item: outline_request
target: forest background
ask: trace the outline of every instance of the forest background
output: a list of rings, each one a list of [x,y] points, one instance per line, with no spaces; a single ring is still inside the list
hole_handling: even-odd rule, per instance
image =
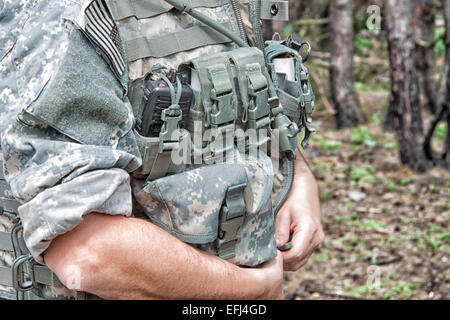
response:
[[[290,22],[265,22],[263,27],[265,39],[272,39],[275,32],[285,37],[293,33],[312,45],[311,57],[306,63],[316,97],[313,126],[316,130],[309,147],[304,152],[319,183],[323,225],[326,236],[325,240],[305,267],[294,273],[285,273],[284,290],[288,299],[448,299],[450,290],[450,233],[449,224],[450,202],[450,134],[448,129],[450,121],[450,0],[295,0],[290,2]]]

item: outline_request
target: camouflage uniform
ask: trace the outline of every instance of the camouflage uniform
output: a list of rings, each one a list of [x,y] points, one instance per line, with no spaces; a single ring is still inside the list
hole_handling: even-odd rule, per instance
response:
[[[20,1],[0,0],[0,115],[1,150],[4,158],[4,175],[11,188],[8,195],[20,201],[18,211],[23,227],[23,235],[27,248],[37,262],[44,263],[42,255],[54,238],[72,229],[83,220],[83,215],[93,211],[114,215],[140,216],[143,211],[152,221],[195,246],[215,254],[214,240],[217,236],[217,221],[226,188],[231,182],[242,181],[246,186],[244,194],[246,218],[233,262],[239,264],[255,265],[275,254],[274,225],[270,198],[273,176],[270,160],[264,155],[255,160],[236,153],[232,163],[219,164],[221,175],[205,166],[147,183],[129,175],[143,164],[133,129],[134,121],[133,110],[125,91],[144,78],[151,66],[157,62],[174,66],[198,56],[231,49],[233,44],[219,44],[178,53],[162,58],[148,58],[131,62],[123,74],[99,72],[92,81],[86,76],[66,67],[68,61],[76,61],[87,70],[111,64],[92,47],[85,51],[76,45],[88,42],[81,32],[86,33],[84,10],[92,1],[74,0],[26,0]],[[175,31],[180,24],[193,25],[200,23],[189,16],[177,12],[160,15],[153,20],[141,21],[141,28],[151,36]],[[221,22],[228,22],[232,28],[237,29],[229,3],[217,8],[199,8],[201,12]],[[46,298],[83,298],[82,294],[60,287],[42,287],[40,294]],[[71,104],[81,108],[60,109],[57,117],[49,116],[46,106]],[[10,231],[13,221],[5,215],[0,215],[0,231]],[[0,265],[11,267],[13,257],[5,251],[0,251]],[[15,294],[14,289],[0,286],[0,297],[10,297]],[[54,97],[51,92],[67,80],[64,95]],[[83,101],[83,90],[97,91],[98,97]],[[94,130],[87,134],[83,128],[84,124],[88,128],[98,128],[100,135]],[[251,29],[247,15],[243,14],[247,32]],[[86,117],[83,110],[92,111],[94,116]],[[191,189],[181,186],[179,182],[196,187]],[[92,109],[83,109],[83,104],[93,105]],[[112,96],[111,100],[104,101],[105,96]]]

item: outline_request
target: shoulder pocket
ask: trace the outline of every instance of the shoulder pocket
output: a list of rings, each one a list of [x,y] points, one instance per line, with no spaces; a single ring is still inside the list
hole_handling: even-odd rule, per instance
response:
[[[73,29],[69,36],[69,47],[59,67],[37,100],[24,110],[64,134],[84,144],[101,145],[109,145],[129,132],[132,128],[132,121],[128,121],[130,115],[123,101],[123,88],[117,80],[107,64],[79,29]]]

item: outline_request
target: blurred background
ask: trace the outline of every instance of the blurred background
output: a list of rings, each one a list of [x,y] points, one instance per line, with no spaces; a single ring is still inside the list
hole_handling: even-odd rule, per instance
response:
[[[323,223],[326,239],[305,267],[295,273],[285,273],[285,291],[287,299],[448,299],[450,291],[450,231],[449,227],[450,199],[450,136],[448,128],[450,120],[450,0],[352,0],[291,0],[290,23],[265,22],[264,31],[267,40],[276,32],[286,37],[293,32],[304,41],[309,41],[312,47],[311,58],[306,62],[316,96],[316,106],[313,115],[314,126],[317,131],[304,153],[319,183]]]

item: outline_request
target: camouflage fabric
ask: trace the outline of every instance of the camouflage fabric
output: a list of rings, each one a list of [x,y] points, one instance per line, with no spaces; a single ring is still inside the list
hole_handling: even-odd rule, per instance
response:
[[[276,253],[274,222],[270,198],[272,189],[273,181],[272,163],[269,157],[261,152],[255,155],[243,155],[236,150],[226,162],[208,165],[177,174],[158,179],[149,183],[141,190],[136,191],[136,199],[142,206],[145,212],[152,221],[185,242],[190,243],[213,254],[218,255],[218,249],[215,241],[218,235],[219,223],[219,213],[228,187],[242,183],[246,184],[243,195],[246,205],[244,222],[237,235],[236,254],[230,261],[238,265],[255,266],[274,257]]]
[[[46,250],[54,238],[72,229],[81,222],[85,214],[94,211],[110,214],[133,215],[133,203],[137,200],[143,206],[134,210],[162,216],[160,220],[164,223],[164,208],[155,204],[155,199],[144,182],[130,178],[130,174],[142,164],[135,137],[131,129],[134,123],[132,92],[156,61],[176,68],[180,63],[199,56],[220,51],[230,50],[234,45],[216,45],[197,49],[156,60],[152,58],[135,61],[129,65],[128,76],[130,92],[130,103],[125,95],[120,102],[127,119],[112,128],[111,136],[105,141],[100,142],[65,132],[62,128],[37,115],[36,108],[41,102],[52,103],[51,89],[65,68],[71,51],[71,34],[85,30],[84,9],[92,0],[27,0],[17,1],[5,0],[0,8],[0,110],[0,129],[1,151],[4,157],[4,175],[11,187],[11,195],[21,203],[18,211],[24,228],[23,234],[26,244],[36,261],[43,263],[42,253]],[[256,265],[275,255],[274,225],[270,202],[273,174],[267,157],[248,159],[237,154],[235,158],[240,164],[242,176],[248,185],[245,192],[246,208],[246,220],[241,232],[234,264]],[[211,184],[222,184],[222,190],[231,182],[226,172],[219,171],[215,173],[207,183],[202,184],[202,177],[188,172],[182,173],[201,184],[196,194],[185,190],[187,211],[179,214],[178,219],[194,214],[193,223],[198,219],[196,215],[206,208],[219,209],[221,202],[221,194],[213,195],[217,201],[211,206],[203,196],[210,191]],[[144,32],[157,34],[172,32],[181,24],[192,25],[199,22],[181,13],[169,13],[141,22]],[[198,9],[203,13],[220,22],[228,22],[233,28],[237,28],[231,7],[228,3],[221,8]],[[40,294],[47,298],[80,298],[82,294],[62,288],[43,287]],[[66,99],[65,104],[88,104],[94,102],[72,93],[82,92],[86,84],[75,81],[70,89],[75,100]],[[0,227],[4,232],[11,229],[11,221],[0,214]],[[203,250],[214,252],[214,242],[192,243]],[[0,264],[10,266],[12,262],[12,256],[0,251]],[[181,193],[174,190],[165,192],[162,202],[179,197]],[[130,182],[132,182],[137,199],[133,198]],[[187,203],[197,197],[196,207]],[[249,28],[248,17],[244,17],[245,26]],[[11,288],[0,288],[10,294]],[[187,224],[182,226],[183,230],[190,228]],[[101,85],[97,95],[102,96]],[[93,45],[90,51],[97,52]],[[75,116],[70,121],[78,121]],[[200,229],[206,225],[199,223]],[[81,122],[75,125],[83,126]]]
[[[173,33],[182,30],[187,26],[191,27],[202,23],[190,16],[185,14],[181,14],[177,11],[172,11],[157,16],[146,19],[129,19],[119,22],[119,28],[136,30],[135,36],[144,36],[148,38],[153,38],[165,34]],[[237,47],[233,44],[225,44],[227,45],[218,44],[178,53],[162,58],[147,58],[136,61],[129,65],[129,78],[131,82],[146,76],[153,65],[158,63],[166,66],[175,69],[182,63],[190,60],[196,57],[217,52],[227,51]],[[237,26],[235,21],[231,20],[233,16],[232,9],[230,4],[225,4],[224,6],[216,8],[197,8],[196,10],[201,13],[220,23],[228,23],[232,28],[235,33],[239,33]]]
[[[106,145],[82,144],[61,133],[55,128],[33,116],[33,106],[48,95],[46,89],[64,68],[59,64],[64,63],[70,43],[68,35],[72,32],[77,32],[74,22],[82,3],[72,2],[39,1],[25,23],[22,32],[9,56],[3,63],[11,68],[8,74],[12,77],[16,77],[16,81],[0,80],[0,92],[11,92],[7,96],[20,97],[15,107],[19,120],[11,124],[2,134],[2,150],[4,154],[5,176],[11,186],[14,197],[24,204],[18,210],[24,226],[25,240],[30,251],[38,262],[43,262],[41,254],[48,246],[51,239],[73,228],[81,221],[84,214],[94,210],[105,213],[131,215],[131,192],[128,172],[140,166],[141,162],[134,137],[131,131],[133,120],[130,106],[124,101],[122,107],[128,115],[128,120],[113,129],[113,134]],[[1,109],[14,109],[11,100],[2,100]],[[71,91],[83,91],[83,83],[74,82]],[[11,87],[10,83],[17,83],[17,87]],[[14,61],[14,68],[7,63]],[[39,94],[41,99],[34,102]],[[89,47],[94,53],[96,48]],[[66,103],[74,103],[70,100]]]

